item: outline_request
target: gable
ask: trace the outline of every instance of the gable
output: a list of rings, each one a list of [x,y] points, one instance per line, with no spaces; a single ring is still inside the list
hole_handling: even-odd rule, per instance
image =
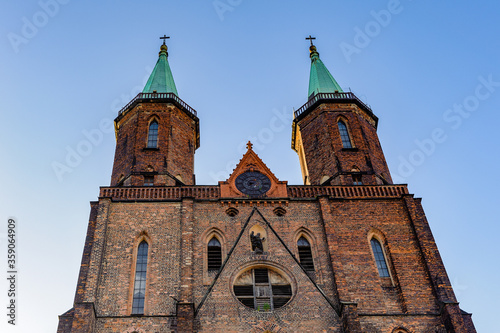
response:
[[[267,329],[276,332],[309,331],[310,327],[320,330],[325,330],[330,327],[339,327],[338,311],[335,305],[338,301],[329,298],[307,274],[300,265],[297,259],[283,241],[279,234],[261,213],[259,209],[255,207],[249,215],[220,270],[196,310],[196,316],[204,330],[211,331],[232,331],[229,327],[234,329],[239,325],[238,331],[253,332],[262,332]],[[256,279],[257,275],[253,270],[269,271],[269,282],[273,291],[276,284],[278,290],[285,286],[291,288],[291,297],[283,301],[278,308],[276,304],[281,300],[273,298],[267,308],[265,303],[261,305],[257,302],[259,297],[255,294],[255,304],[251,298],[247,303],[240,295],[236,295],[238,286],[251,286],[253,275],[255,293],[258,288]],[[259,233],[263,241],[263,252],[254,251],[252,245],[252,234]],[[234,318],[247,318],[235,324]],[[319,317],[324,319],[320,322],[310,323]],[[267,296],[265,291],[261,290],[260,296]]]
[[[287,197],[287,181],[278,181],[278,179],[267,166],[253,150],[250,140],[247,145],[247,151],[237,165],[233,172],[227,180],[219,182],[221,194],[221,198],[283,198]]]

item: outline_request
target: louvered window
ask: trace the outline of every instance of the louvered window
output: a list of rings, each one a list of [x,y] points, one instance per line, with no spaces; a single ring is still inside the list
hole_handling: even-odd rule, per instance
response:
[[[310,244],[305,237],[302,236],[297,242],[298,249],[299,255],[299,259],[301,264],[306,271],[314,271],[314,265],[311,248]]]
[[[216,237],[213,237],[209,242],[207,247],[208,269],[210,271],[218,271],[220,268],[222,264],[222,256],[221,245],[219,241]]]
[[[146,287],[146,278],[148,255],[148,244],[146,241],[142,241],[139,245],[137,255],[136,267],[134,285],[133,297],[132,314],[143,314],[144,312],[145,293]]]
[[[236,297],[245,306],[261,311],[268,311],[280,308],[286,304],[290,299],[292,295],[292,288],[288,281],[278,273],[267,268],[256,268],[245,272],[236,279],[233,289]]]

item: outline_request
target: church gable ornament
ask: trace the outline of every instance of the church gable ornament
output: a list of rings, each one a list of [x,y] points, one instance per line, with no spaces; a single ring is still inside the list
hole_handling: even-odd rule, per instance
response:
[[[219,182],[221,198],[283,198],[287,197],[287,181],[278,181],[278,179],[253,150],[251,142],[247,143],[247,151],[242,158],[230,176],[226,181]]]

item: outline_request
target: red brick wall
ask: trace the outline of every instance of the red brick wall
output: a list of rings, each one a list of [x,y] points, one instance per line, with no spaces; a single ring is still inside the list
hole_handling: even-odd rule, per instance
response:
[[[433,269],[441,275],[438,280],[445,283],[440,288],[451,288],[444,271],[439,271],[440,258],[427,259],[422,253],[422,241],[429,242],[429,236],[425,241],[416,231],[409,207],[418,212],[421,203],[410,196],[400,198],[358,199],[345,200],[323,197],[313,200],[293,200],[282,203],[262,202],[232,204],[239,212],[234,218],[226,214],[227,206],[217,201],[185,200],[178,202],[111,202],[102,198],[97,215],[93,249],[88,272],[91,277],[85,286],[86,291],[76,299],[82,302],[94,301],[96,317],[95,332],[123,332],[132,326],[145,332],[191,331],[182,327],[193,325],[193,332],[261,332],[267,330],[275,332],[341,332],[341,326],[361,327],[360,332],[389,332],[398,327],[414,332],[444,329],[444,323],[460,327],[466,332],[461,315],[455,308],[442,316],[440,310],[442,296],[434,286],[430,273]],[[288,305],[271,312],[255,311],[244,306],[233,296],[232,285],[237,273],[256,265],[263,265],[281,272],[289,278],[294,294]],[[149,244],[145,317],[130,317],[135,253],[139,240],[145,238]],[[206,273],[205,253],[210,231],[215,229],[223,237],[223,259],[233,251],[210,293],[206,296],[215,275]],[[311,241],[315,270],[311,280],[288,252],[298,257],[296,243],[301,232],[305,232]],[[379,277],[369,242],[371,233],[382,237],[392,277],[389,282]],[[267,250],[262,256],[252,252],[249,235],[250,228],[258,224],[265,232]],[[190,300],[198,311],[193,322],[179,321],[177,300]],[[277,216],[273,210],[279,206],[286,210],[285,216]],[[84,328],[85,319],[80,316],[77,323]],[[191,314],[186,312],[184,319],[189,319]],[[183,309],[192,307],[187,302]]]
[[[172,177],[180,175],[185,185],[194,185],[194,154],[196,147],[196,122],[182,110],[170,103],[160,103],[144,102],[136,105],[116,121],[117,128],[117,142],[111,182],[112,187],[119,184],[122,174],[125,178],[124,185],[141,186],[145,182],[142,173],[153,172],[155,179],[155,185],[176,185],[175,181]],[[149,125],[152,118],[156,119],[159,125],[158,134],[158,149],[147,149],[147,144]]]
[[[368,121],[365,114],[360,108],[353,104],[324,103],[313,109],[309,110],[298,120],[311,184],[320,185],[323,176],[334,177],[331,185],[352,185],[352,178],[345,173],[350,173],[353,166],[357,166],[361,171],[363,184],[370,185],[382,184],[380,177],[391,185],[392,181],[376,131],[375,124]],[[340,116],[346,121],[354,149],[343,149],[337,122]]]

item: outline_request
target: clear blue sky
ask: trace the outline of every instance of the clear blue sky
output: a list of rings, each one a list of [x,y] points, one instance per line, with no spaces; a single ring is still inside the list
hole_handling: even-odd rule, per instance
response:
[[[306,102],[309,70],[307,35],[314,34],[320,57],[344,90],[350,89],[369,105],[380,119],[378,133],[394,180],[409,185],[410,192],[423,199],[423,206],[462,308],[472,314],[478,332],[497,331],[497,303],[500,277],[498,239],[500,229],[497,216],[499,173],[494,170],[499,165],[500,45],[497,1],[295,1],[222,0],[158,1],[100,1],[28,0],[21,2],[0,1],[0,94],[1,98],[0,147],[3,157],[0,166],[0,269],[5,272],[7,217],[14,217],[18,223],[19,248],[19,314],[17,327],[8,326],[2,309],[0,327],[1,332],[55,332],[59,316],[72,306],[89,214],[89,201],[97,199],[99,186],[109,186],[115,144],[114,135],[105,125],[143,86],[156,61],[162,34],[169,34],[169,60],[180,97],[199,112],[202,143],[195,156],[197,184],[213,184],[227,177],[243,154],[244,143],[252,139],[255,150],[280,180],[301,184],[299,160],[290,147],[292,110]],[[56,175],[53,163],[67,164],[68,152],[79,149],[86,153],[71,161],[70,172]],[[6,304],[6,280],[0,278],[0,304]],[[97,129],[102,133],[89,145],[85,134]]]

